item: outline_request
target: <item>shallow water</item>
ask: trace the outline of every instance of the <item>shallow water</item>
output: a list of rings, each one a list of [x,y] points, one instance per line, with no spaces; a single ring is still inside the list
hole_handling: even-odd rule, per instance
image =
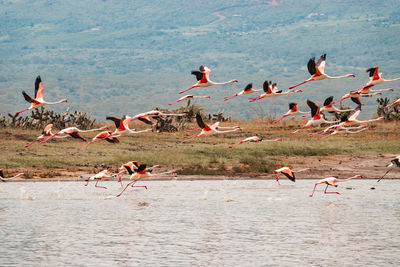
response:
[[[236,181],[140,181],[141,185],[147,185],[149,189],[139,188],[129,189],[119,198],[109,197],[117,195],[122,188],[115,182],[102,182],[108,189],[94,188],[94,183],[84,186],[84,182],[48,182],[0,183],[0,265],[41,265],[160,266],[239,266],[335,266],[339,265],[354,266],[380,266],[397,265],[400,261],[400,180],[383,180],[379,183],[371,180],[351,180],[329,190],[338,190],[341,194],[323,195],[324,186],[320,185],[313,198],[308,197],[315,181],[301,180],[294,183],[283,179],[280,187],[273,180],[240,180]]]

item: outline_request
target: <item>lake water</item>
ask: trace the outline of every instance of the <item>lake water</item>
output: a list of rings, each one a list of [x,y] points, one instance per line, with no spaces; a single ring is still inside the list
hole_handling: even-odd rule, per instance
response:
[[[65,265],[75,266],[252,266],[400,266],[400,180],[382,180],[379,184],[374,180],[351,180],[329,190],[338,190],[341,194],[323,195],[324,185],[319,186],[313,198],[309,197],[315,181],[311,180],[300,180],[295,183],[282,179],[279,187],[274,180],[202,181],[140,181],[137,185],[147,185],[149,189],[139,188],[129,189],[119,198],[113,198],[121,189],[116,181],[102,182],[108,189],[94,188],[94,182],[84,187],[84,182],[18,182],[0,183],[0,266],[46,265],[55,266]]]

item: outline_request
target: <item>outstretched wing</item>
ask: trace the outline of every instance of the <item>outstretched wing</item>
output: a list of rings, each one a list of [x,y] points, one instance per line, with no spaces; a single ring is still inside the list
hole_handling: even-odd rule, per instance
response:
[[[115,137],[110,137],[112,138],[109,137],[105,139],[107,142],[114,143],[119,143],[119,140]]]
[[[203,77],[204,74],[199,71],[192,71],[191,74],[196,76],[197,81],[200,81]]]
[[[121,130],[125,130],[125,128],[122,122],[122,119],[115,117],[106,117],[107,120],[112,120],[115,124],[117,129]]]
[[[358,105],[361,106],[362,104],[359,98],[360,97],[351,97],[351,100]]]
[[[321,56],[317,62],[318,70],[319,68],[320,72],[324,72],[324,70],[326,62],[326,54],[325,54],[321,55]]]
[[[153,122],[150,120],[146,118],[142,117],[141,117],[137,119],[149,125],[153,125]]]
[[[379,77],[378,68],[379,67],[375,66],[373,67],[372,67],[366,70],[367,73],[369,73],[369,77],[373,77],[375,76]]]
[[[311,116],[314,117],[317,113],[320,108],[319,105],[309,100],[307,100],[307,105],[310,107],[311,111]]]
[[[133,171],[130,166],[128,166],[124,165],[124,167],[128,172],[131,176],[133,173]]]
[[[294,182],[295,182],[295,175],[292,171],[284,169],[286,170],[282,171],[282,175],[283,174],[290,180]]]
[[[266,80],[263,84],[263,89],[265,93],[270,94],[272,93],[272,87],[271,89],[272,83],[273,82]]]
[[[135,168],[135,172],[142,174],[145,173],[146,169],[147,164],[146,166],[146,164],[141,164],[136,170]]]
[[[201,129],[207,130],[205,131],[211,130],[210,128],[204,121],[199,113],[196,114],[196,119],[197,123]]]
[[[4,178],[4,170],[2,169],[0,169],[0,178]]]
[[[326,98],[324,102],[324,106],[326,106],[330,105],[333,101],[334,96],[329,96],[331,97]]]
[[[356,107],[350,114],[348,118],[348,120],[355,120],[359,115],[361,111],[361,105],[360,105]]]
[[[77,132],[73,132],[68,134],[70,135],[70,136],[74,138],[83,140],[83,141],[87,142],[88,141]]]
[[[297,103],[293,102],[291,103],[289,103],[289,109],[291,110],[295,108],[297,109],[296,106],[297,108]]]
[[[38,102],[27,94],[26,93],[24,90],[22,93],[26,101],[30,103],[38,103]]]
[[[316,69],[315,57],[311,58],[310,58],[307,65],[308,70],[311,75],[313,75],[317,72]]]
[[[35,99],[43,100],[43,84],[41,80],[41,77],[39,76],[37,76],[35,83],[35,96],[34,94]]]
[[[48,124],[44,129],[42,132],[42,134],[46,134],[50,132],[52,130],[53,124]]]
[[[252,83],[248,83],[250,84],[246,85],[245,89],[244,87],[244,92],[247,92],[251,90],[252,88]]]

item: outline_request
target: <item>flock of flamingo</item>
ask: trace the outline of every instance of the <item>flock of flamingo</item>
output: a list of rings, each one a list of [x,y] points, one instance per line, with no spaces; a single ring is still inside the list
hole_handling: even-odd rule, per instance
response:
[[[384,119],[383,117],[369,120],[358,120],[362,105],[360,97],[368,97],[381,94],[385,91],[394,91],[391,89],[372,90],[371,88],[382,83],[400,80],[400,78],[389,80],[383,79],[378,71],[378,67],[371,67],[366,71],[369,75],[369,80],[364,87],[348,92],[337,102],[333,102],[334,96],[327,97],[322,106],[310,100],[306,102],[311,112],[299,111],[296,102],[289,103],[289,111],[273,122],[277,123],[287,117],[303,114],[303,118],[311,117],[302,127],[290,133],[295,134],[303,129],[328,124],[329,126],[319,131],[309,134],[309,136],[319,135],[318,141],[330,136],[342,133],[353,134],[368,130],[366,123]],[[168,116],[186,116],[186,114],[169,114],[156,110],[152,110],[134,116],[112,117],[105,118],[114,122],[116,127],[115,131],[109,131],[107,126],[95,129],[83,130],[73,127],[68,127],[53,134],[52,130],[53,124],[48,124],[37,138],[25,146],[25,149],[37,142],[45,143],[53,138],[62,138],[71,137],[86,142],[78,152],[84,151],[90,144],[104,140],[111,143],[119,143],[118,137],[124,134],[135,134],[151,132],[153,128],[137,131],[129,127],[130,122],[137,120],[152,126],[154,118]],[[257,101],[262,99],[287,95],[302,92],[302,90],[292,90],[299,86],[312,81],[320,81],[326,79],[337,79],[355,77],[354,73],[340,76],[330,76],[325,73],[326,54],[322,54],[317,62],[314,58],[309,59],[307,67],[311,76],[306,80],[296,85],[289,87],[287,91],[279,90],[276,83],[269,80],[265,81],[262,89],[254,89],[250,82],[243,90],[230,96],[224,97],[224,102],[237,97],[263,91],[259,96],[248,98],[249,102]],[[153,169],[159,167],[159,165],[147,168],[146,164],[140,164],[136,161],[131,161],[121,166],[117,175],[108,174],[108,167],[103,165],[100,172],[93,176],[89,177],[85,186],[92,180],[96,180],[95,187],[107,189],[106,187],[97,185],[99,181],[106,177],[118,177],[118,182],[122,184],[122,175],[127,172],[133,181],[127,184],[117,196],[118,197],[129,187],[148,187],[135,185],[138,180],[150,176]],[[200,114],[196,114],[196,119],[200,132],[191,136],[185,136],[183,143],[187,143],[200,136],[241,131],[240,126],[222,127],[219,122],[209,125],[205,122]],[[24,90],[22,93],[25,100],[30,103],[30,107],[15,113],[17,114],[44,106],[67,102],[66,98],[56,102],[48,102],[43,99],[43,84],[39,75],[36,79],[34,97],[29,96]],[[235,80],[224,82],[212,82],[209,77],[211,70],[205,66],[200,66],[199,70],[190,72],[196,77],[197,83],[178,93],[181,94],[198,87],[207,87],[239,82]],[[328,186],[336,187],[338,182],[342,182],[355,178],[361,178],[361,174],[345,179],[338,179],[338,177],[327,177],[317,182],[310,197],[312,197],[318,184],[326,184],[324,194],[339,194],[339,192],[327,192]],[[276,175],[276,180],[279,185],[279,175],[283,173],[290,181],[295,181],[295,172],[309,171],[309,168],[295,171],[288,167],[283,167],[272,172]],[[247,142],[281,141],[281,138],[266,140],[257,136],[250,136],[230,146],[232,148]],[[336,113],[349,112],[349,115],[344,115],[340,121],[328,120],[323,117],[322,112]],[[358,105],[353,109],[340,110],[335,105],[348,98]],[[199,98],[210,98],[210,96],[202,96],[186,95],[167,105],[172,105],[181,101]],[[101,131],[89,141],[79,133]],[[4,181],[24,175],[23,172],[11,178],[4,178],[4,170],[0,169],[0,179]],[[386,167],[400,167],[399,156]],[[400,98],[394,102],[382,108],[385,109],[400,103]],[[159,174],[176,174],[175,170]],[[384,177],[391,169],[389,169],[378,181]]]

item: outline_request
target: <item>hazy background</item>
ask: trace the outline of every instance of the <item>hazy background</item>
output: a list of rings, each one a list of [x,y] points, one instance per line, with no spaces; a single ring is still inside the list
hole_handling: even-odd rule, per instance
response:
[[[189,72],[204,64],[212,70],[210,78],[215,81],[240,80],[237,84],[215,87],[193,89],[190,93],[197,95],[211,95],[211,100],[197,100],[210,112],[224,110],[227,116],[248,118],[260,115],[273,116],[287,110],[287,103],[298,100],[300,109],[306,110],[305,99],[310,99],[321,103],[328,95],[334,95],[336,100],[349,90],[358,88],[368,82],[367,68],[378,65],[385,78],[392,78],[400,76],[398,60],[400,56],[400,1],[331,1],[327,0],[227,1],[218,0],[208,1],[79,1],[75,0],[65,1],[0,1],[0,113],[14,112],[29,106],[20,93],[24,90],[33,95],[35,77],[41,74],[45,90],[45,100],[52,101],[67,98],[72,110],[78,109],[90,113],[102,121],[106,115],[131,115],[157,107],[166,108],[168,103],[182,96],[178,92],[194,84],[196,80]],[[319,57],[322,53],[327,53],[326,73],[332,76],[354,73],[357,77],[338,80],[329,80],[314,82],[301,86],[304,93],[247,103],[247,97],[239,97],[227,102],[222,101],[223,97],[241,90],[248,82],[253,82],[255,88],[261,88],[263,81],[268,79],[277,82],[279,88],[284,89],[310,77],[305,66],[311,56]],[[375,98],[364,98],[366,114],[370,117],[376,108]],[[391,98],[399,95],[398,82],[378,86],[382,88],[394,87],[395,91],[383,94]],[[59,105],[50,107],[61,112],[66,106]],[[351,101],[345,100],[344,105],[355,106]]]

